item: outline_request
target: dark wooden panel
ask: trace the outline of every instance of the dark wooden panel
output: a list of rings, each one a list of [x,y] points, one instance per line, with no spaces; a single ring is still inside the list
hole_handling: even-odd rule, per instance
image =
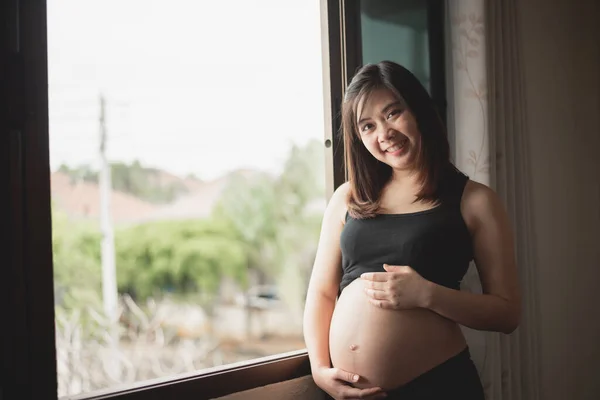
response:
[[[445,53],[445,23],[444,0],[428,0],[428,5],[427,9],[428,27],[429,49],[430,71],[430,82],[431,96],[437,107],[444,124],[446,124],[447,118],[446,76]]]
[[[2,329],[3,371],[3,399],[56,399],[56,374],[51,240],[47,84],[46,39],[46,1],[25,1],[11,0],[4,3],[2,41],[2,103],[7,105],[2,120],[2,171],[0,175],[0,185],[8,204],[2,208],[3,216],[2,225],[8,239],[3,242],[3,255],[8,262],[2,263],[3,320]]]
[[[92,395],[87,395],[68,397],[73,400],[144,400],[183,399],[206,400],[215,398],[308,375],[310,374],[310,365],[306,351],[300,351],[247,362],[222,368],[218,368],[195,375],[188,375],[176,378],[155,380],[142,386],[128,388],[121,390],[112,389]]]
[[[329,48],[330,82],[331,96],[332,129],[333,165],[333,172],[334,190],[346,181],[344,165],[344,151],[343,138],[341,134],[341,105],[346,84],[345,79],[343,60],[344,60],[342,15],[343,15],[342,0],[327,0],[328,26]]]

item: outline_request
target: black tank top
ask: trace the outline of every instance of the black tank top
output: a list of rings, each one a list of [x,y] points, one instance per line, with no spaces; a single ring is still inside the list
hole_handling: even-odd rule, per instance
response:
[[[382,264],[395,265],[406,265],[411,267],[425,279],[450,288],[458,289],[473,256],[472,241],[460,209],[462,194],[468,178],[451,165],[438,188],[438,205],[431,209],[423,211],[403,214],[380,214],[372,218],[364,219],[355,219],[346,214],[346,222],[340,237],[343,273],[339,293],[364,272],[385,272]]]

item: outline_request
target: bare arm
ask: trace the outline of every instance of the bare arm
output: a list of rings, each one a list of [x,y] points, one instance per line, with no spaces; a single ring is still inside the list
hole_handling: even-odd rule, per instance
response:
[[[347,190],[347,183],[337,189],[329,202],[323,218],[320,237],[316,256],[309,284],[305,307],[303,328],[305,342],[313,371],[320,367],[330,367],[329,346],[329,329],[341,278],[341,263],[340,236],[343,226],[343,215],[345,211],[345,205]]]
[[[475,261],[482,285],[483,294],[478,294],[455,290],[428,282],[427,294],[424,306],[460,324],[474,329],[504,332],[508,334],[515,330],[519,323],[521,306],[517,272],[514,252],[513,237],[507,214],[498,196],[489,187],[469,181],[465,190],[462,203],[463,215],[473,238],[474,254]]]
[[[361,389],[350,386],[361,378],[352,371],[347,371],[331,367],[329,349],[329,339],[330,325],[341,279],[341,261],[340,236],[343,228],[348,188],[348,184],[343,184],[336,191],[330,200],[324,215],[317,252],[309,284],[304,314],[304,337],[310,361],[312,375],[316,384],[334,399],[369,399],[374,400],[384,398],[386,395],[380,387],[374,387]]]

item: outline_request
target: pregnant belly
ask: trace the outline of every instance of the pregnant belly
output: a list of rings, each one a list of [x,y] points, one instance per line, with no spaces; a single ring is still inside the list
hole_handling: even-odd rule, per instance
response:
[[[354,386],[361,387],[379,386],[386,390],[394,389],[406,383],[460,352],[466,345],[462,332],[457,324],[429,310],[417,309],[399,311],[381,309],[371,304],[363,290],[364,284],[359,278],[344,289],[336,305],[330,327],[330,354],[333,366],[361,375],[361,380]]]

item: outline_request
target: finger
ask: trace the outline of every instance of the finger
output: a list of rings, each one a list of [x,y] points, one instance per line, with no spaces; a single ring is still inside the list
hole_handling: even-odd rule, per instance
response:
[[[365,280],[364,283],[364,287],[367,288],[378,290],[385,290],[386,286],[387,286],[387,282],[381,282],[369,280]]]
[[[376,272],[372,273],[365,273],[361,274],[360,278],[369,281],[381,282],[385,282],[389,280],[389,273],[385,272]]]
[[[411,268],[407,266],[403,266],[393,265],[383,264],[383,268],[388,272],[406,272],[406,271]]]
[[[353,388],[347,387],[349,388],[344,389],[342,393],[342,398],[347,399],[368,399],[373,396],[384,393],[381,388],[377,387],[364,389]]]
[[[393,304],[390,301],[386,300],[377,300],[369,297],[369,299],[370,303],[379,308],[384,309],[392,309],[394,308]]]
[[[377,300],[383,300],[387,299],[387,293],[384,291],[380,290],[376,290],[365,288],[365,293],[371,298]]]
[[[334,375],[336,379],[344,381],[350,383],[357,383],[360,377],[358,375],[335,367],[334,371]]]
[[[355,399],[368,400],[379,400],[387,398],[387,393],[386,393],[382,391],[379,392],[374,394],[368,395],[362,395],[365,397],[359,397]],[[351,398],[354,399],[356,398]]]

